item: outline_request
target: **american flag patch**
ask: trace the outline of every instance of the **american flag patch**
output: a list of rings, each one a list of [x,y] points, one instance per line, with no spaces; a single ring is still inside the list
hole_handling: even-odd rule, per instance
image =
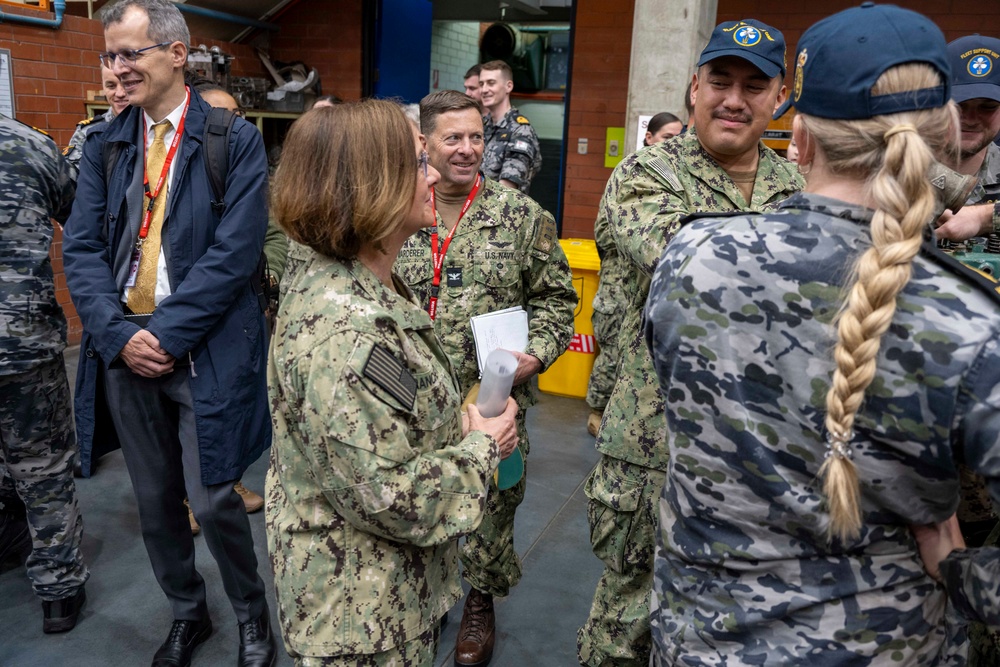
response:
[[[364,376],[370,379],[396,399],[408,409],[412,410],[415,400],[417,383],[414,378],[404,365],[389,352],[387,348],[380,345],[375,345],[363,369]]]
[[[570,344],[567,349],[570,351],[588,354],[595,354],[595,337],[591,335],[575,333]]]

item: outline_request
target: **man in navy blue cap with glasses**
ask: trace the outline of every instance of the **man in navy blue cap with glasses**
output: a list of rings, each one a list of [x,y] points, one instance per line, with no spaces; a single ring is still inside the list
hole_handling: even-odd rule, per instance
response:
[[[607,217],[611,237],[631,279],[624,282],[625,314],[619,341],[624,359],[598,432],[596,447],[603,457],[586,483],[592,549],[606,566],[597,587],[588,620],[578,633],[578,658],[582,665],[648,665],[651,647],[649,609],[656,526],[656,502],[664,482],[668,459],[664,408],[651,359],[641,337],[640,320],[652,273],[665,247],[688,214],[712,211],[762,211],[800,190],[801,180],[794,167],[760,142],[773,113],[785,98],[785,41],[780,31],[753,19],[724,22],[716,27],[698,62],[691,88],[694,108],[687,133],[629,155],[613,172],[600,206],[600,215]]]
[[[958,38],[948,45],[948,54],[953,76],[952,99],[959,105],[961,116],[961,156],[958,171],[964,174],[978,176],[978,182],[964,206],[957,214],[945,213],[937,232],[941,239],[963,240],[976,236],[1000,234],[1000,147],[993,143],[1000,132],[1000,39],[975,35]]]

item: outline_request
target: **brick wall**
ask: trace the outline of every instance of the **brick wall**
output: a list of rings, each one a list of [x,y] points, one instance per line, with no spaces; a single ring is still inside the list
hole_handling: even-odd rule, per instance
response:
[[[99,21],[66,15],[59,30],[7,22],[0,25],[0,48],[10,49],[14,82],[16,119],[47,131],[59,147],[67,145],[77,123],[86,116],[85,102],[87,91],[101,89],[100,72],[97,54],[104,50],[103,30]],[[50,252],[52,257],[57,298],[68,318],[70,344],[79,343],[82,327],[67,290],[62,261],[62,233],[57,229]],[[193,44],[216,45],[235,56],[231,69],[236,76],[264,76],[263,68],[252,47],[192,37]]]
[[[571,89],[567,110],[569,121],[567,138],[566,181],[563,198],[562,237],[593,238],[593,226],[599,201],[612,170],[604,167],[606,127],[624,126],[626,121],[628,79],[633,19],[634,0],[577,0],[573,50]],[[589,140],[587,156],[577,154],[577,142],[582,136]]]
[[[568,146],[562,227],[564,237],[592,238],[598,203],[611,171],[603,166],[606,127],[626,125],[627,88],[634,0],[578,0],[573,40],[574,54],[571,95],[568,103],[569,125],[567,138]],[[785,0],[718,0],[717,22],[754,17],[782,30],[789,46],[789,62],[799,38],[804,30],[825,16],[859,4],[859,0],[815,0],[809,3],[796,3]],[[971,33],[1000,35],[1000,2],[975,2],[971,0],[894,0],[895,4],[923,13],[935,21],[949,41]],[[589,139],[588,155],[577,155],[577,140],[583,136]],[[793,74],[789,70],[788,85]]]
[[[464,75],[471,66],[479,62],[480,23],[474,22],[434,21],[432,26],[431,49],[431,68],[429,90],[455,90],[464,91]]]
[[[788,45],[788,62],[792,65],[796,45],[800,36],[807,28],[828,15],[861,4],[855,0],[813,0],[808,3],[796,3],[785,0],[718,0],[718,22],[748,18],[756,18],[783,31]],[[948,41],[970,34],[1000,35],[1000,2],[977,2],[973,0],[893,0],[893,4],[922,13],[932,19],[940,27]],[[788,71],[787,84],[791,85],[792,72]]]
[[[269,55],[274,60],[291,61],[300,60],[319,71],[323,94],[334,94],[345,100],[358,100],[362,93],[362,0],[342,0],[332,3],[321,0],[302,0],[270,21],[281,27],[281,31],[269,37]]]

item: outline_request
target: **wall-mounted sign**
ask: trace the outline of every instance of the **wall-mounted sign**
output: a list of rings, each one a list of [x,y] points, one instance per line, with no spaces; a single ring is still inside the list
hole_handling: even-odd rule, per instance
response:
[[[0,113],[13,119],[15,115],[12,64],[11,54],[9,49],[0,49]]]

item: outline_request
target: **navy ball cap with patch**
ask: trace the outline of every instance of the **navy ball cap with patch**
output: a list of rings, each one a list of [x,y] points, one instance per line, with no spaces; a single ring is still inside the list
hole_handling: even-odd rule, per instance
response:
[[[784,76],[786,69],[785,57],[786,47],[784,37],[780,31],[754,19],[746,19],[738,21],[725,22],[716,26],[708,43],[699,58],[698,67],[718,58],[726,56],[735,56],[751,62],[768,76],[772,78],[778,75]]]
[[[800,112],[822,118],[850,120],[944,106],[950,98],[951,70],[947,55],[947,44],[941,30],[928,18],[916,12],[893,5],[878,5],[867,1],[859,7],[844,10],[814,24],[801,36],[795,56],[793,85],[788,98],[773,117],[778,118],[793,106]],[[875,97],[870,91],[882,74],[893,67],[910,62],[925,62],[942,74],[943,84],[932,88]]]
[[[948,55],[953,74],[952,89],[952,97],[954,101],[960,103],[971,99],[982,98],[1000,102],[1000,39],[975,35],[958,38],[948,45]]]

